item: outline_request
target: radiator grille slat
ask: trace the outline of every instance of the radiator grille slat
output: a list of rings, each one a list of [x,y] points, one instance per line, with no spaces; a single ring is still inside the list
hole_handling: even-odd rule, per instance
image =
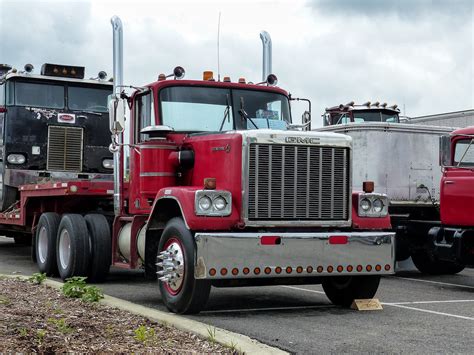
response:
[[[317,221],[348,220],[349,216],[349,198],[350,180],[349,149],[341,147],[298,146],[271,144],[251,144],[249,153],[248,216],[249,220],[313,220]]]
[[[83,148],[83,129],[78,127],[49,126],[48,131],[48,142],[47,169],[50,170],[61,171],[78,172],[82,172]]]

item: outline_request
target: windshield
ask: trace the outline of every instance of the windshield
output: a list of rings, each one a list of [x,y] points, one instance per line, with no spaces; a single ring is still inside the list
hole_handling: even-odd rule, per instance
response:
[[[14,104],[18,106],[49,108],[64,109],[64,86],[60,85],[42,83],[22,82],[16,82],[14,92]]]
[[[474,139],[462,139],[458,140],[455,146],[454,159],[454,166],[467,167],[474,167]]]
[[[358,111],[353,111],[354,123],[369,122],[380,122],[399,123],[398,113],[394,113],[379,111],[372,111],[374,110],[366,111],[362,111],[356,110]]]
[[[68,86],[68,105],[69,109],[73,110],[94,111],[103,112],[107,112],[107,98],[112,92],[112,87],[99,88],[74,86]]]
[[[220,88],[190,87],[180,87],[165,88],[160,91],[160,99],[162,123],[171,127],[178,131],[194,132],[221,131],[240,129],[273,128],[286,130],[287,122],[290,122],[288,99],[284,95],[250,90],[236,90]]]

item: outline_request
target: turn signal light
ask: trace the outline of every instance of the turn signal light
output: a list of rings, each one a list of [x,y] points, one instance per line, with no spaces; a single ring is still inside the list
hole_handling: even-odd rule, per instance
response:
[[[204,181],[204,189],[212,190],[216,189],[216,178],[205,178]]]
[[[367,193],[372,193],[374,190],[374,182],[372,181],[364,181],[363,184],[363,191]]]

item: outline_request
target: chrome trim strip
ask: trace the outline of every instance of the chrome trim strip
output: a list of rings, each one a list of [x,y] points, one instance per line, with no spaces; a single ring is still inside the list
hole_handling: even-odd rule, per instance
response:
[[[292,277],[358,275],[376,274],[381,275],[393,274],[395,262],[395,232],[361,232],[345,233],[341,232],[327,233],[233,233],[210,233],[202,232],[195,234],[196,248],[196,254],[195,277],[201,279],[263,278],[274,277]],[[347,236],[348,240],[347,244],[330,244],[328,239],[332,236]],[[266,236],[279,237],[279,242],[273,245],[261,245],[261,238]],[[209,276],[210,267],[218,271],[214,277]],[[231,272],[232,268],[237,268],[240,272],[235,277]],[[255,275],[253,271],[255,267],[261,268],[261,274]],[[250,268],[250,272],[246,276],[242,272],[244,267]],[[221,268],[226,268],[228,272],[224,276],[219,273]],[[305,270],[301,273],[296,273],[295,269],[300,266]],[[266,266],[272,270],[268,275],[263,271]],[[285,267],[291,267],[293,272],[289,273],[285,271]],[[362,271],[355,270],[358,265],[364,266]],[[353,267],[352,273],[346,269],[349,265]],[[277,266],[283,269],[281,273],[276,272]],[[373,266],[369,272],[366,268],[367,264]],[[382,266],[380,271],[375,270],[376,265]],[[337,270],[337,266],[343,266],[342,272]],[[328,271],[328,266],[334,267],[332,272]],[[386,272],[385,265],[390,265],[390,269]],[[311,272],[306,271],[308,266],[312,268]],[[323,270],[317,270],[318,266],[322,266]]]
[[[177,146],[167,145],[139,145],[139,148],[142,149],[157,149],[172,150],[177,151],[178,149],[178,147]]]
[[[174,177],[178,175],[176,173],[166,172],[142,172],[141,174],[140,172],[140,177]]]

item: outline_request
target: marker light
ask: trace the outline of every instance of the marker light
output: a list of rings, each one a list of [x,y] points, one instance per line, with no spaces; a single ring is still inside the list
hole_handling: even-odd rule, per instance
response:
[[[32,64],[25,64],[24,68],[25,72],[30,73],[33,71],[34,67]]]
[[[245,84],[246,82],[245,78],[241,77],[240,79],[239,77],[238,83],[241,84]]]
[[[226,76],[223,78],[223,82],[231,82],[231,81],[230,77]]]
[[[104,71],[100,71],[98,74],[98,78],[101,80],[105,80],[107,76],[107,73]]]
[[[213,72],[211,71],[204,71],[203,74],[203,79],[204,81],[208,81],[212,79],[213,79]]]
[[[158,80],[158,81],[162,81],[166,80],[166,75],[162,73],[160,75],[159,73]]]

